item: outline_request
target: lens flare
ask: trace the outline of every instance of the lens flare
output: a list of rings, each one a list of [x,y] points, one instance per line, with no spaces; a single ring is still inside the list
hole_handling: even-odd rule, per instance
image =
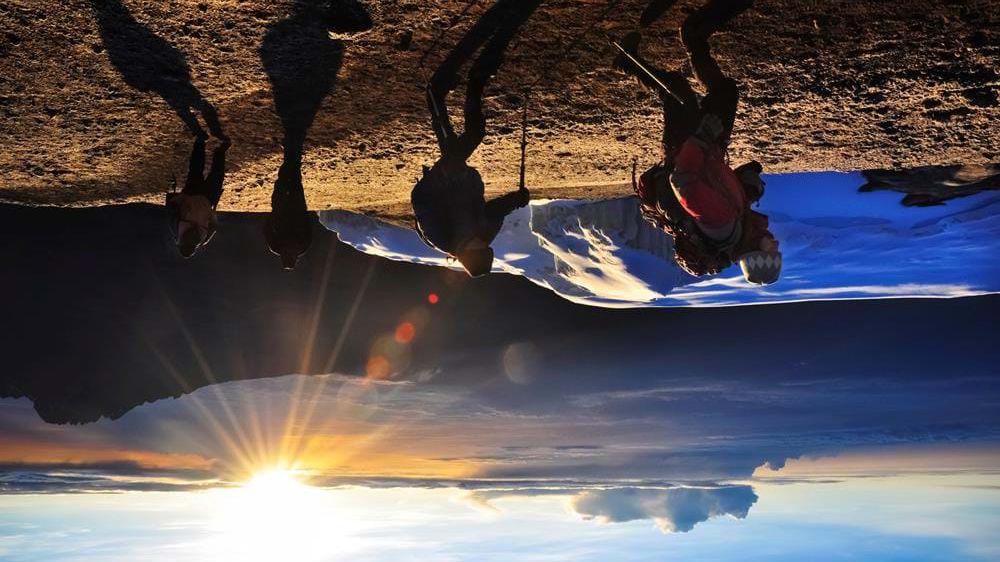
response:
[[[396,328],[395,335],[395,340],[401,344],[407,344],[411,342],[415,336],[416,332],[416,329],[413,323],[409,322],[403,322]]]
[[[387,359],[380,355],[374,355],[369,360],[366,366],[366,372],[369,379],[382,380],[387,378],[391,371],[391,365]]]

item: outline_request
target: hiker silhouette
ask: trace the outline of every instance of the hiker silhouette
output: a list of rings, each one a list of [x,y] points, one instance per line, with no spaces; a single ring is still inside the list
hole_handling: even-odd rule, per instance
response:
[[[478,277],[491,271],[494,255],[490,245],[502,226],[504,218],[516,209],[527,205],[530,193],[522,186],[516,191],[487,202],[484,195],[484,185],[479,172],[465,163],[486,136],[486,121],[483,111],[483,96],[486,86],[503,63],[505,51],[513,39],[540,4],[542,0],[498,0],[477,21],[448,54],[433,75],[427,87],[427,99],[434,131],[440,150],[440,159],[423,176],[410,194],[416,221],[416,229],[426,243],[458,260],[470,276]],[[451,122],[447,105],[447,95],[458,87],[460,69],[477,51],[481,52],[468,71],[464,112],[464,130],[456,134]]]
[[[154,93],[162,97],[196,137],[205,138],[207,134],[197,120],[195,112],[200,113],[213,136],[225,141],[226,137],[215,109],[192,83],[191,71],[182,52],[154,33],[145,25],[137,21],[119,0],[90,0],[101,37],[111,63],[129,86],[143,92]]]
[[[270,26],[258,52],[272,86],[275,110],[283,126],[283,160],[272,193],[272,207],[264,231],[267,247],[281,258],[284,269],[292,269],[311,244],[313,218],[308,211],[303,189],[301,170],[304,147],[307,134],[323,101],[332,89],[342,64],[345,42],[341,39],[331,39],[330,32],[345,33],[361,32],[371,28],[372,20],[364,6],[354,0],[336,0],[324,2],[311,0],[297,2],[288,17]]]
[[[166,203],[169,225],[177,248],[182,257],[189,258],[209,243],[216,233],[217,223],[216,208],[222,195],[225,171],[225,158],[229,145],[228,141],[220,143],[213,152],[212,162],[207,175],[204,173],[206,144],[205,139],[200,137],[195,140],[189,160],[188,174],[182,192],[173,192],[166,195]]]
[[[752,6],[754,0],[711,0],[687,17],[679,32],[696,78],[705,88],[707,94],[698,97],[683,73],[677,70],[666,71],[653,65],[640,54],[641,33],[629,33],[617,47],[616,67],[636,78],[643,87],[658,95],[663,107],[662,159],[633,183],[643,217],[674,237],[675,259],[682,268],[695,276],[715,274],[738,261],[748,283],[764,285],[776,282],[780,274],[781,260],[778,243],[770,232],[767,217],[749,208],[764,195],[761,164],[753,161],[734,170],[729,167],[727,153],[739,103],[739,87],[736,81],[725,74],[711,53],[709,38],[729,22]],[[653,0],[640,17],[641,27],[649,26],[675,3],[669,0]]]

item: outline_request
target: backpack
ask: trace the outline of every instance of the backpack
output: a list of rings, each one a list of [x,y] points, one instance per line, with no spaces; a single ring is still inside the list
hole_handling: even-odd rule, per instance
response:
[[[414,213],[414,228],[424,243],[445,253],[450,254],[454,251],[451,247],[453,238],[446,206],[439,204],[443,194],[442,190],[447,189],[446,180],[442,171],[437,166],[430,168],[424,166],[422,176],[411,192],[411,202]]]

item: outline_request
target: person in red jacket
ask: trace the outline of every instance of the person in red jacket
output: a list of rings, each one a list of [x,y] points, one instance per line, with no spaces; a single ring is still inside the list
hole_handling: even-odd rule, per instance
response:
[[[660,95],[664,111],[663,159],[644,173],[634,185],[644,218],[674,237],[676,262],[694,276],[716,274],[738,261],[748,282],[760,285],[775,283],[780,275],[781,259],[777,241],[768,229],[768,217],[749,209],[763,195],[762,166],[754,161],[734,170],[727,164],[727,150],[735,120],[739,96],[738,84],[725,74],[711,55],[709,41],[711,35],[752,5],[753,0],[712,0],[687,18],[681,29],[681,39],[687,51],[696,77],[708,93],[699,99],[680,71],[662,71],[650,64],[639,55],[640,33],[631,33],[622,43],[628,54],[617,57],[616,66],[637,78],[641,84]],[[654,1],[643,15],[642,24],[647,25],[668,9],[673,2]]]

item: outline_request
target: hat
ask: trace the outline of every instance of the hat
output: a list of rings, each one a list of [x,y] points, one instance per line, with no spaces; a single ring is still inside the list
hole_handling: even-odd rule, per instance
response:
[[[491,247],[484,248],[466,249],[459,253],[456,257],[471,277],[479,277],[487,274],[491,271],[494,258],[494,253]]]
[[[772,252],[764,251],[755,251],[742,255],[739,260],[739,263],[745,278],[749,283],[757,285],[769,285],[775,283],[779,278],[782,265],[782,254],[776,251]]]

